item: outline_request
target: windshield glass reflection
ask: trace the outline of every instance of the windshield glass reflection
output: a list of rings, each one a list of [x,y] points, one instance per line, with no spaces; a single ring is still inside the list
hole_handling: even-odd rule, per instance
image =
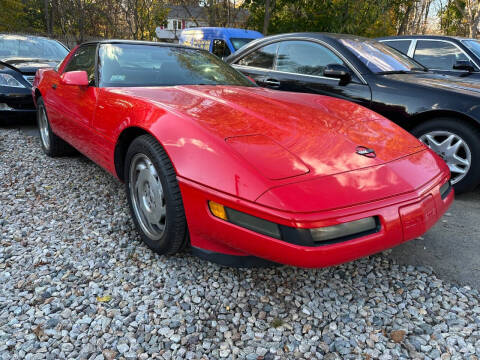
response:
[[[371,40],[359,40],[347,38],[338,40],[345,46],[360,60],[373,72],[379,74],[393,72],[409,72],[415,70],[426,70],[423,66],[401,53],[385,44]]]

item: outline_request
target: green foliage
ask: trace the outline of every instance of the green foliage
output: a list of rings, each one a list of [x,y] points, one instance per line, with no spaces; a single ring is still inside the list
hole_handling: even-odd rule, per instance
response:
[[[441,9],[438,14],[440,21],[440,25],[442,32],[448,35],[468,36],[468,25],[454,1],[452,1],[447,4],[445,8]],[[465,6],[465,2],[461,1],[464,8]]]
[[[406,0],[330,0],[276,0],[273,9],[269,26],[269,33],[298,32],[306,31],[323,32],[348,33],[367,36],[378,36],[395,34],[399,14],[401,14],[399,7],[406,3]],[[265,12],[265,0],[246,0],[243,6],[251,12],[249,26],[261,31]]]
[[[0,0],[0,31],[8,31],[10,32],[17,31],[25,26],[25,22],[23,18],[22,14],[24,10],[24,5],[22,1],[18,0]]]

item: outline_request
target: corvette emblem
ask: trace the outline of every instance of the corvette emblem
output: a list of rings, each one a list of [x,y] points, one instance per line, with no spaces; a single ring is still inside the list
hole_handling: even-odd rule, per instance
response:
[[[373,149],[362,146],[357,146],[356,149],[356,153],[360,155],[365,156],[369,158],[375,158],[376,156],[376,154],[374,150]]]

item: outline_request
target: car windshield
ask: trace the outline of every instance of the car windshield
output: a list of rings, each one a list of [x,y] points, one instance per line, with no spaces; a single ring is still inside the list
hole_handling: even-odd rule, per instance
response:
[[[251,38],[230,38],[230,40],[236,52],[236,50],[255,39]]]
[[[462,43],[478,57],[480,58],[480,41],[471,39],[467,40],[463,40]]]
[[[54,40],[43,38],[18,35],[0,35],[0,59],[17,58],[27,58],[60,61],[68,54],[68,50],[58,42]]]
[[[418,70],[423,71],[427,69],[412,59],[387,45],[376,41],[370,40],[340,39],[340,42],[345,46],[360,60],[374,73],[378,74],[395,73],[400,73],[414,71]]]
[[[100,86],[109,87],[171,86],[180,85],[223,85],[256,86],[244,76],[215,56],[203,50],[171,46],[165,46],[130,44],[103,44],[100,48],[100,62],[99,66],[100,80]]]

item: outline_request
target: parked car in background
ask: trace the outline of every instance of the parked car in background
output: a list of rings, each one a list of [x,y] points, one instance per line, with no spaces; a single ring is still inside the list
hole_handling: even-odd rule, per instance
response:
[[[5,34],[0,34],[0,120],[10,118],[17,117],[20,115],[34,115],[36,110],[33,101],[31,93],[31,88],[34,76],[36,71],[41,68],[55,67],[61,62],[68,53],[68,49],[64,45],[57,41],[52,39],[36,36]]]
[[[253,41],[225,60],[233,66],[256,81],[258,85],[272,89],[328,95],[352,101],[378,112],[408,130],[435,151],[447,162],[452,174],[452,183],[458,193],[473,190],[480,182],[480,82],[469,82],[460,78],[433,73],[412,59],[383,43],[370,39],[347,35],[314,33],[294,33],[266,37]]]
[[[178,45],[127,41],[89,42],[73,50],[57,70],[39,70],[35,79],[33,93],[37,104],[40,135],[43,151],[50,156],[61,155],[70,144],[124,182],[134,222],[144,242],[160,254],[174,254],[189,244],[201,256],[231,264],[233,254],[244,266],[253,256],[281,263],[306,267],[319,267],[333,265],[371,254],[420,236],[438,220],[453,201],[454,194],[450,185],[448,167],[434,152],[398,126],[378,114],[348,101],[306,94],[297,95],[260,88],[221,60],[206,51]]]
[[[466,77],[480,81],[480,41],[476,39],[447,36],[421,35],[412,35],[410,36],[397,36],[378,38],[377,40],[386,44],[405,54],[414,59],[432,71],[448,75]]]
[[[210,27],[198,27],[196,28],[184,29],[179,38],[179,43],[184,45],[207,50],[221,58],[226,57],[233,53],[252,40],[263,37],[263,35],[257,31],[234,28]]]

